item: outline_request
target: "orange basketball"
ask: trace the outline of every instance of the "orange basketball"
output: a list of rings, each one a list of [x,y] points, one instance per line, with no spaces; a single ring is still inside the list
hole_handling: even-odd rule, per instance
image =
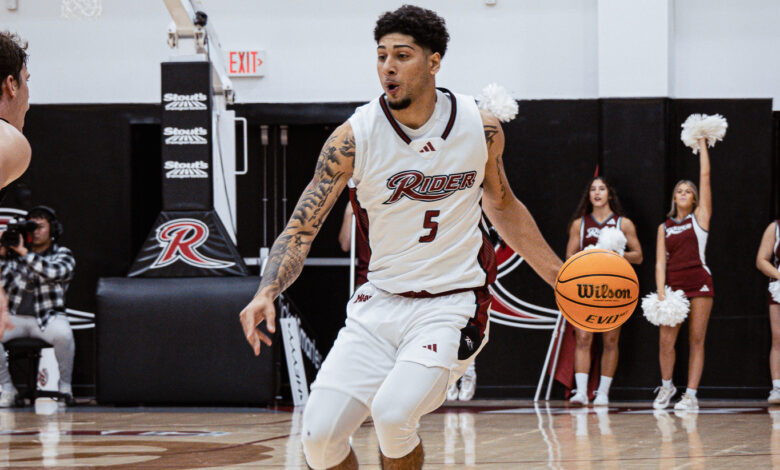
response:
[[[593,332],[605,332],[619,327],[630,317],[637,305],[639,294],[639,288],[636,273],[627,260],[613,251],[601,249],[589,249],[576,254],[566,261],[558,272],[555,287],[555,297],[559,308],[569,322],[581,329]]]

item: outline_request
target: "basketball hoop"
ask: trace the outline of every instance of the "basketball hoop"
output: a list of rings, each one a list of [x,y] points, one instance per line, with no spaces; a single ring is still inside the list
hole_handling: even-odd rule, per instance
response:
[[[102,0],[62,0],[61,7],[61,17],[68,19],[96,19],[102,14]]]

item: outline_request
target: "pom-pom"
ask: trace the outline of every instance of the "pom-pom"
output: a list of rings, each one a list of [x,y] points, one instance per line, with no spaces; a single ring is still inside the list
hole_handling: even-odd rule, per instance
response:
[[[691,114],[682,125],[681,139],[684,144],[692,149],[694,154],[699,153],[699,148],[698,139],[705,138],[708,147],[712,147],[725,136],[728,125],[726,119],[721,115]]]
[[[479,108],[490,112],[502,122],[508,122],[516,117],[518,110],[518,104],[505,88],[494,83],[491,83],[485,87],[477,98]]]
[[[596,247],[617,252],[621,257],[624,253],[627,241],[625,236],[619,228],[615,227],[607,227],[600,230],[600,233]]]
[[[769,287],[768,289],[771,295],[772,299],[776,302],[780,303],[780,279],[769,283]]]
[[[687,318],[690,307],[690,303],[682,290],[673,291],[669,286],[665,286],[665,298],[663,301],[659,300],[657,293],[651,293],[644,297],[642,301],[642,307],[645,317],[651,323],[657,326],[663,325],[672,327],[681,323]]]
[[[600,248],[596,245],[589,245],[585,247],[584,247],[582,251],[590,250]]]

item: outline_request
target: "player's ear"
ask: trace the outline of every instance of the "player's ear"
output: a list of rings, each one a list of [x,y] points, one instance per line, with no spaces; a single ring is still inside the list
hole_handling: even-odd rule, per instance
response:
[[[5,77],[0,85],[0,89],[2,92],[1,96],[8,96],[12,98],[15,93],[15,79],[10,74]]]
[[[439,72],[441,61],[441,56],[439,52],[435,52],[428,55],[429,70],[432,76]]]

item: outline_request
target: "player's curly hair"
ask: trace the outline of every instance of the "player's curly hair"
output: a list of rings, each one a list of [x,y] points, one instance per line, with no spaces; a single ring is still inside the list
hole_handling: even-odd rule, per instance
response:
[[[21,70],[27,61],[28,55],[26,51],[28,44],[17,35],[8,31],[0,32],[0,81],[5,80],[10,74],[16,81],[21,81]],[[0,96],[2,96],[2,90],[0,87]]]
[[[391,33],[400,33],[411,36],[417,44],[433,52],[437,52],[443,57],[446,51],[449,38],[444,19],[437,15],[434,11],[411,5],[404,5],[393,12],[387,11],[379,17],[374,30],[374,37],[377,42],[384,36]]]

